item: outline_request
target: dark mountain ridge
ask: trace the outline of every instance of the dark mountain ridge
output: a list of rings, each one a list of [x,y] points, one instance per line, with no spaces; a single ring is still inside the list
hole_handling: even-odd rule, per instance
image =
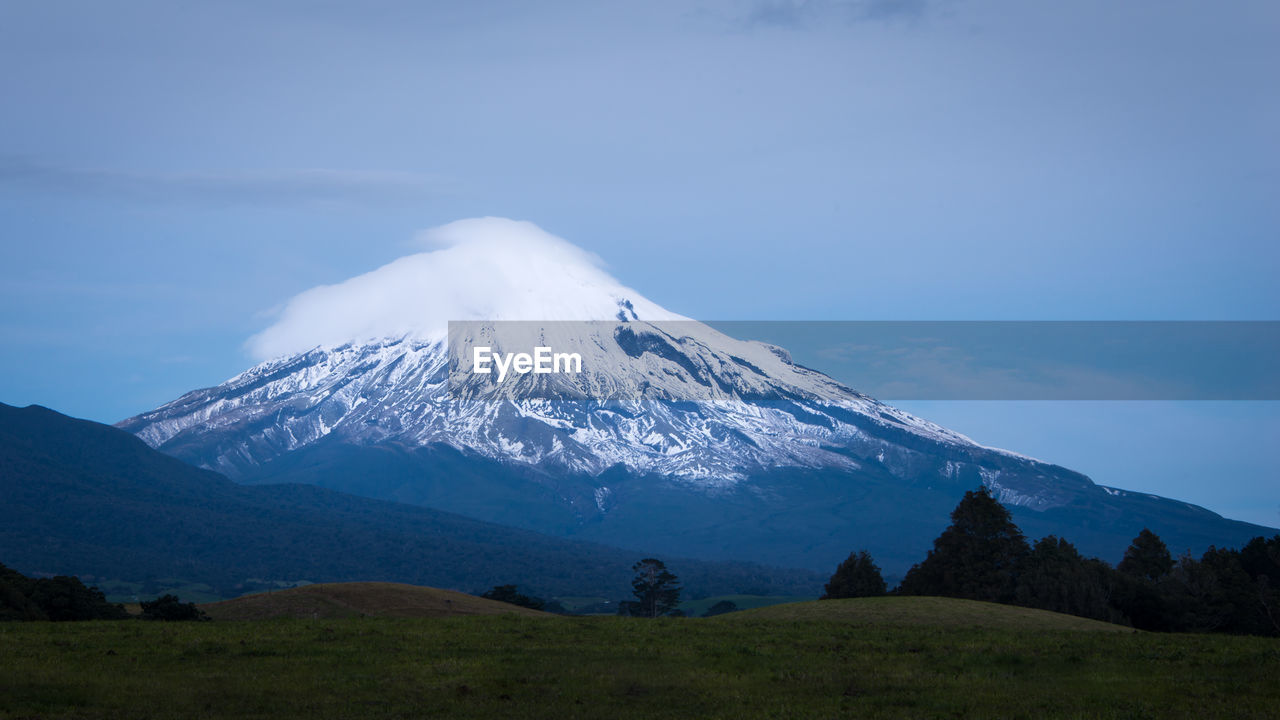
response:
[[[731,490],[714,494],[691,492],[682,484],[660,476],[641,476],[617,466],[595,477],[503,463],[445,446],[407,447],[391,444],[365,446],[323,441],[272,460],[242,483],[303,482],[364,496],[430,507],[558,536],[713,560],[744,560],[827,573],[854,549],[869,549],[890,578],[897,578],[925,555],[964,492],[984,485],[979,470],[970,466],[945,475],[924,463],[904,478],[901,468],[891,469],[864,462],[856,473],[833,468],[782,468],[756,473]],[[1042,510],[1006,503],[1019,526],[1033,539],[1052,534],[1071,540],[1086,555],[1117,563],[1134,537],[1145,527],[1157,531],[1175,554],[1187,551],[1198,557],[1208,546],[1239,547],[1254,537],[1275,535],[1275,529],[1224,518],[1202,507],[1166,498],[1099,487],[1063,505]],[[1089,480],[1064,468],[1059,473]]]
[[[73,574],[134,580],[171,576],[209,583],[227,595],[248,578],[287,581],[393,581],[472,591],[512,582],[539,594],[626,596],[636,552],[585,542],[569,541],[430,509],[353,496],[308,484],[239,485],[212,471],[199,469],[154,450],[130,434],[107,425],[70,418],[40,406],[18,408],[0,404],[0,560],[25,573]],[[693,595],[744,592],[771,594],[816,594],[822,579],[818,574],[739,563],[714,563],[667,558]]]

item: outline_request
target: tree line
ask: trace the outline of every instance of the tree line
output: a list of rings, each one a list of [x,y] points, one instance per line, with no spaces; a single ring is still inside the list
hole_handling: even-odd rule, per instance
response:
[[[1116,567],[1096,558],[1084,558],[1068,540],[1049,535],[1030,545],[1006,509],[984,488],[966,493],[951,515],[951,524],[936,538],[925,559],[912,567],[892,594],[946,596],[1025,606],[1123,624],[1146,630],[1232,633],[1280,636],[1280,536],[1255,538],[1239,550],[1211,547],[1197,560],[1187,552],[1175,560],[1162,540],[1147,528],[1140,531]],[[824,599],[872,596],[888,593],[880,571],[867,551],[857,551],[841,564],[825,587]]]
[[[54,621],[109,620],[127,619],[132,617],[122,605],[108,602],[99,588],[86,586],[78,578],[71,576],[58,576],[47,578],[29,578],[0,563],[0,621]],[[140,618],[144,620],[208,620],[207,616],[192,603],[183,603],[176,596],[167,594],[151,601],[141,602]]]
[[[683,589],[677,576],[668,570],[664,562],[655,558],[646,558],[633,565],[632,593],[636,600],[623,600],[618,603],[617,615],[652,618],[684,616],[679,609],[680,595]],[[557,614],[570,614],[557,600],[550,601],[520,593],[516,585],[509,584],[496,586],[478,595],[484,598]],[[729,611],[722,608],[724,603],[719,603],[720,612]]]
[[[1255,538],[1239,550],[1211,547],[1197,560],[1187,553],[1175,560],[1162,540],[1148,529],[1141,530],[1115,568],[1100,559],[1083,557],[1069,541],[1051,535],[1030,544],[1005,508],[984,488],[967,492],[951,514],[951,524],[937,537],[924,560],[914,565],[895,589],[889,591],[878,566],[867,550],[856,551],[840,564],[825,587],[822,600],[894,594],[955,597],[1036,608],[1159,631],[1217,632],[1280,636],[1280,536]],[[107,602],[102,592],[73,577],[29,578],[0,564],[0,620],[53,620],[121,619],[130,617],[123,606]],[[632,566],[634,600],[619,603],[618,614],[640,617],[679,616],[680,581],[659,559],[647,558]],[[168,595],[140,605],[143,620],[207,620],[196,606]],[[551,612],[566,612],[558,603],[519,593],[516,585],[499,585],[484,593],[483,597]],[[705,614],[713,615],[738,609],[730,602],[722,602]]]

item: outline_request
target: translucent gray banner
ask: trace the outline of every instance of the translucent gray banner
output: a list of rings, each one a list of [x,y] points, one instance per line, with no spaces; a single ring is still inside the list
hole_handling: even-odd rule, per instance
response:
[[[750,390],[757,376],[782,373],[776,380],[787,382],[793,368],[816,370],[859,392],[884,400],[1280,400],[1280,321],[788,321],[532,322],[450,322],[450,388],[456,392],[487,392],[486,387],[521,387],[527,392],[604,400],[622,384],[637,387],[648,383],[703,384],[717,397]],[[565,366],[576,353],[580,367]]]

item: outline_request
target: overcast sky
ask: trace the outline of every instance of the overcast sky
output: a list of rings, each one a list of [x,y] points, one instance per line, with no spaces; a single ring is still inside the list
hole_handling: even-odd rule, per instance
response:
[[[1280,90],[1280,4],[1261,2],[893,0],[782,2],[239,2],[0,1],[0,402],[42,405],[109,423],[227,378],[252,363],[245,344],[289,298],[315,285],[338,282],[412,253],[420,230],[489,214],[527,220],[602,257],[612,275],[674,312],[703,319],[1126,319],[1280,319]],[[1031,443],[1027,428],[1043,422],[1039,448],[1010,447],[1091,473],[1100,482],[1186,498],[1235,517],[1280,525],[1280,480],[1275,469],[1280,420],[1275,404],[1133,405],[1088,413],[996,404],[936,407],[937,419],[990,444]],[[1120,430],[1139,433],[1140,456],[1114,444]]]

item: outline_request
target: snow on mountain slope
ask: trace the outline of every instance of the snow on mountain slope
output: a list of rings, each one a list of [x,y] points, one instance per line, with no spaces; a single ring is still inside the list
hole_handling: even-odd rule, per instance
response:
[[[432,233],[443,248],[405,258],[346,282],[305,292],[289,302],[277,323],[249,341],[254,353],[280,354],[214,388],[194,391],[160,408],[119,423],[151,445],[236,477],[280,455],[329,438],[352,444],[447,445],[488,458],[594,475],[618,465],[638,474],[659,474],[708,492],[732,487],[755,472],[781,467],[848,468],[872,461],[906,476],[928,462],[953,475],[966,465],[1005,501],[1037,508],[1061,505],[1088,480],[1074,474],[1067,484],[1036,461],[984,448],[965,437],[864,396],[815,371],[794,364],[784,349],[736,339],[666,310],[610,277],[592,256],[530,224],[489,218],[451,224]],[[469,372],[470,349],[482,343],[498,351],[528,351],[537,343],[582,356],[582,374],[523,375],[502,381]]]

